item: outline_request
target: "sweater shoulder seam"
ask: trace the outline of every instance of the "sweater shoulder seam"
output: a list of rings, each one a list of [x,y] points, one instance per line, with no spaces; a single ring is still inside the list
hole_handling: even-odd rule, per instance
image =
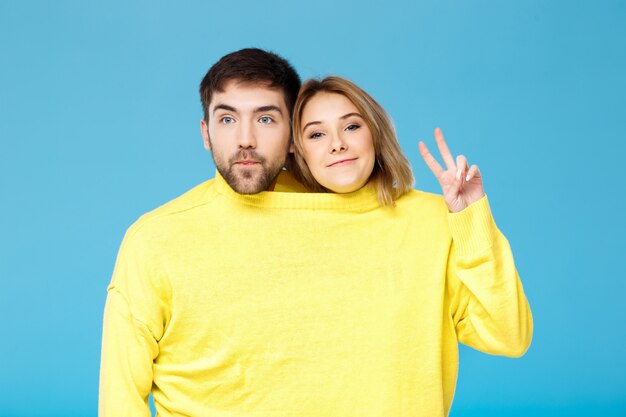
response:
[[[189,194],[206,184],[207,184],[207,188],[205,192],[210,195],[214,195],[215,191],[210,180],[195,187],[178,197],[166,203],[161,206],[142,215],[135,222],[129,229],[128,237],[131,238],[136,234],[146,225],[152,222],[167,216],[175,215],[183,213],[208,204],[209,202],[206,197],[201,201],[195,202],[190,205],[181,207],[174,207],[170,208],[170,206],[175,205],[177,201],[185,198]]]

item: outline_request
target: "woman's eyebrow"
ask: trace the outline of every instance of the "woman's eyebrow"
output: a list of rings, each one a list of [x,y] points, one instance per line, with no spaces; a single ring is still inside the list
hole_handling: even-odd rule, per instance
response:
[[[307,123],[302,129],[302,131],[306,130],[307,127],[311,125],[315,125],[320,124],[322,123],[319,121],[314,121]]]
[[[353,116],[356,116],[362,119],[364,119],[359,113],[353,112],[344,115],[340,117],[340,120],[343,120]],[[314,121],[307,123],[302,129],[302,131],[307,130],[305,129],[311,125],[315,125],[320,124],[322,123],[319,121]]]
[[[363,119],[363,118],[359,113],[353,112],[351,113],[346,114],[343,116],[339,118],[342,119],[346,119],[352,116],[357,116]]]

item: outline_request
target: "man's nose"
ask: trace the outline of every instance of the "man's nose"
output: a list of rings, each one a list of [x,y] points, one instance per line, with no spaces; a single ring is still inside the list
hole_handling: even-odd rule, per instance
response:
[[[241,126],[239,133],[238,140],[238,147],[244,149],[252,148],[256,148],[257,143],[256,140],[256,132],[254,124],[247,121],[243,121],[240,126]]]

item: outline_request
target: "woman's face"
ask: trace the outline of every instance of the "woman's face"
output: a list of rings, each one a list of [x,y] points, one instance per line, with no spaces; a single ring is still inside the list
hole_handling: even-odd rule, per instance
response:
[[[368,181],[373,170],[375,159],[375,152],[371,132],[364,119],[355,106],[350,100],[341,94],[321,92],[309,99],[302,112],[301,124],[302,128],[301,134],[304,159],[315,179],[325,188],[336,193],[348,193],[362,188]]]

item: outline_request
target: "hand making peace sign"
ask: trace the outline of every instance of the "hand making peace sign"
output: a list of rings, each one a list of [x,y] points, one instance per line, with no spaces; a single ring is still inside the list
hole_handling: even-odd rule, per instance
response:
[[[432,155],[424,143],[420,141],[418,146],[421,154],[426,163],[437,178],[442,188],[444,198],[448,206],[450,212],[456,213],[464,209],[481,198],[485,195],[481,175],[477,165],[473,165],[468,169],[468,165],[467,158],[463,155],[457,156],[456,163],[447,146],[440,128],[436,128],[434,132],[435,139],[442,157],[447,168],[445,171],[442,167]]]

